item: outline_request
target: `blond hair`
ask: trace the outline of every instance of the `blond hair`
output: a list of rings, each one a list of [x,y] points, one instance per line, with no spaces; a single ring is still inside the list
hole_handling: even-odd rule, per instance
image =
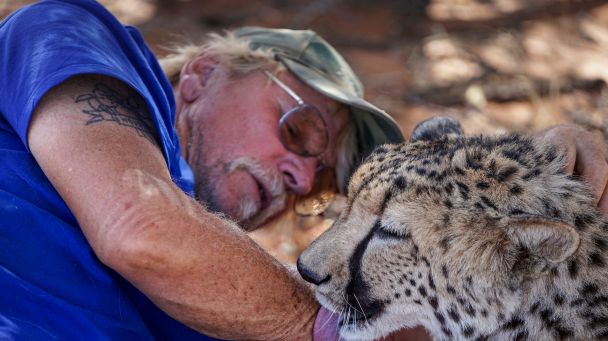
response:
[[[206,42],[202,44],[188,43],[170,49],[171,53],[160,59],[160,65],[171,84],[175,86],[179,81],[181,71],[185,64],[199,55],[206,55],[214,58],[229,71],[232,77],[239,77],[260,70],[265,70],[277,72],[284,70],[285,66],[275,59],[273,51],[267,48],[254,49],[250,47],[249,41],[239,38],[231,31],[226,31],[224,35],[213,33],[209,34]],[[344,194],[350,172],[352,167],[357,158],[356,141],[356,129],[353,122],[350,118],[337,139],[336,181],[340,190]]]
[[[187,43],[181,46],[175,47],[170,49],[171,53],[160,59],[160,64],[168,79],[174,84],[179,80],[180,73],[183,67],[187,62],[200,55],[210,56],[216,58],[220,64],[226,67],[230,71],[232,76],[241,76],[261,69],[279,71],[285,67],[274,58],[274,54],[270,49],[266,48],[252,49],[247,40],[238,38],[232,31],[226,31],[224,35],[213,33],[208,34],[208,40],[203,44]]]

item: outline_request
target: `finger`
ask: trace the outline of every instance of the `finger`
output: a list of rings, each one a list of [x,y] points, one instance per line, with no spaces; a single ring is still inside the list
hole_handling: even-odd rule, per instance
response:
[[[598,207],[600,211],[604,216],[608,217],[608,179],[604,186],[603,192],[599,194],[599,198]],[[597,143],[597,145],[601,148],[601,152],[604,156],[604,158],[608,158],[608,145],[606,144],[605,135],[600,131],[592,131],[593,138]]]
[[[577,142],[577,152],[576,167],[575,171],[582,176],[585,181],[591,188],[594,194],[595,202],[597,204],[603,196],[608,180],[608,164],[606,163],[605,152],[601,143],[599,143],[593,139],[583,138]]]
[[[576,146],[572,144],[567,144],[565,145],[559,146],[565,151],[566,161],[565,167],[564,171],[568,174],[573,174],[574,172],[577,157]]]
[[[608,164],[604,161],[596,161],[598,160],[593,158],[594,153],[585,153],[584,155],[578,154],[580,160],[577,164],[576,172],[581,175],[584,181],[591,187],[596,205],[600,201],[606,188],[606,184],[608,181]]]
[[[601,213],[606,217],[608,217],[608,191],[604,191],[604,192],[598,204],[598,207]]]
[[[546,141],[562,151],[566,157],[566,164],[563,170],[568,174],[573,174],[575,168],[577,155],[576,146],[576,140],[572,133],[572,128],[565,126],[558,126],[543,132],[540,136]]]
[[[592,138],[596,141],[603,151],[606,157],[608,158],[608,145],[606,142],[606,137],[603,132],[598,130],[595,130],[591,132]]]

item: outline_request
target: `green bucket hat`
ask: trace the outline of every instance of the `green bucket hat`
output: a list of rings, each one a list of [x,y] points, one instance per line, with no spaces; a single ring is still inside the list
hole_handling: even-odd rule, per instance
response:
[[[404,136],[399,126],[392,117],[363,98],[363,87],[360,81],[351,68],[340,54],[328,43],[321,37],[311,30],[272,29],[257,27],[245,27],[234,31],[236,37],[248,41],[251,49],[267,49],[274,53],[276,59],[283,64],[302,81],[317,91],[339,102],[349,106],[356,129],[356,153],[353,165],[348,172],[349,177],[359,164],[376,146],[386,143],[398,143],[404,141]],[[338,184],[342,189],[347,184],[348,179],[338,179]]]

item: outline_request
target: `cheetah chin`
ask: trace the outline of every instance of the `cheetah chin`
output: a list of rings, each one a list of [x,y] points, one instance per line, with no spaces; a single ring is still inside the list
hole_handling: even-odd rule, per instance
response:
[[[597,210],[590,190],[578,178],[564,174],[565,156],[555,148],[536,138],[519,135],[482,136],[464,137],[458,122],[447,118],[436,118],[421,123],[414,131],[412,141],[404,144],[380,146],[366,159],[351,178],[348,191],[348,205],[332,227],[311,244],[298,260],[298,268],[304,279],[317,285],[317,298],[322,305],[338,313],[341,336],[348,340],[372,340],[404,327],[423,325],[436,340],[550,340],[557,339],[592,340],[608,338],[608,259],[605,254],[608,249],[608,224]]]

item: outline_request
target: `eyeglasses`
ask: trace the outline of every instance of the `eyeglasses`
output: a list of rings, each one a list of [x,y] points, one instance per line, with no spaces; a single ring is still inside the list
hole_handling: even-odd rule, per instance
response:
[[[298,155],[305,157],[321,157],[328,148],[329,140],[327,124],[318,108],[312,105],[307,104],[290,88],[271,73],[265,70],[265,74],[297,103],[297,106],[284,113],[279,121],[278,128],[279,139],[286,149]],[[316,173],[317,180],[310,193],[303,196],[297,196],[294,206],[295,213],[301,216],[316,216],[322,214],[334,200],[336,191],[332,169],[326,167],[322,159]]]
[[[271,73],[265,70],[263,71],[269,78],[272,81],[288,94],[298,105],[283,114],[279,121],[278,128],[279,139],[286,149],[298,155],[305,157],[317,157],[322,156],[328,148],[329,140],[327,124],[318,108],[316,106],[305,104],[301,97]]]

